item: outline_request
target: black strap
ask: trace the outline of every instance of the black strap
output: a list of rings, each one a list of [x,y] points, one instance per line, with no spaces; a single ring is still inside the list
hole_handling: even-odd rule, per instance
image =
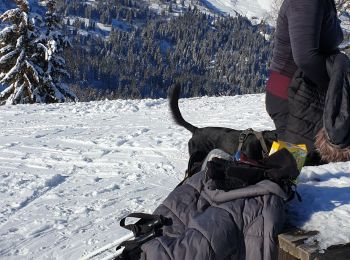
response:
[[[298,193],[297,189],[297,185],[294,183],[292,183],[291,187],[294,194],[296,195],[299,202],[303,202],[302,201],[301,195]]]
[[[249,135],[254,134],[259,141],[262,147],[263,151],[263,158],[267,157],[269,152],[265,141],[261,132],[255,131],[251,128],[244,130],[240,133],[239,139],[239,143],[238,147],[237,152],[241,152],[243,144],[246,140]]]
[[[137,237],[144,234],[151,232],[153,230],[158,229],[165,225],[169,224],[169,219],[166,218],[161,215],[155,215],[143,213],[132,213],[120,220],[120,226],[133,232],[134,236]],[[130,224],[126,225],[125,222],[127,218],[137,218],[141,219],[134,224]]]
[[[161,215],[155,215],[143,213],[132,213],[120,220],[120,226],[133,232],[135,238],[132,240],[128,240],[121,243],[116,249],[117,250],[124,247],[122,254],[114,259],[121,260],[135,260],[140,258],[141,250],[141,246],[145,243],[157,237],[162,235],[162,226],[172,225],[172,220]],[[127,218],[138,218],[141,219],[134,224],[125,225],[125,222]]]

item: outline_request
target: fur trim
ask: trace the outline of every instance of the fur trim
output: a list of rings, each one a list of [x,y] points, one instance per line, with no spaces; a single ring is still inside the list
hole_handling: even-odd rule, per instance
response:
[[[316,136],[315,146],[319,153],[320,153],[322,160],[326,161],[327,162],[338,162],[349,161],[350,159],[350,146],[347,147],[342,149],[331,143],[328,137],[328,135],[324,127],[318,133]]]

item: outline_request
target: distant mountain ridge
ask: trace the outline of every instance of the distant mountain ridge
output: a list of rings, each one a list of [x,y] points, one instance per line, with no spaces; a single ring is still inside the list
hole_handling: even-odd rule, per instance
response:
[[[264,21],[273,24],[273,16],[271,13],[273,10],[273,5],[277,5],[274,0],[138,0],[139,3],[161,15],[177,15],[191,7],[196,7],[201,11],[212,15],[225,16],[229,15],[232,16],[240,15],[246,17],[254,23],[258,23]],[[74,0],[68,1],[62,0],[58,0],[61,6],[67,4],[71,3],[83,5],[89,5],[93,6],[99,4],[104,1],[92,0]],[[15,5],[14,1],[10,0],[0,2],[0,13],[14,7]],[[40,12],[40,6],[45,5],[45,1],[39,0],[29,0],[30,6]],[[343,18],[347,19],[350,15],[350,4],[344,6],[342,12],[344,14]],[[350,25],[347,25],[348,29],[350,30]]]

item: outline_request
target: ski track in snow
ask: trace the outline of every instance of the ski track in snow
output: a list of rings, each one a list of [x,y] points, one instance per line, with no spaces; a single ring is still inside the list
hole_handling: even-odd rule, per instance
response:
[[[183,178],[188,159],[187,143],[191,135],[188,131],[174,124],[168,109],[167,99],[157,100],[122,100],[69,104],[4,106],[0,110],[0,258],[11,259],[76,259],[128,233],[119,227],[119,220],[128,213],[138,211],[151,213]],[[311,239],[308,243],[318,242],[322,248],[335,244],[350,242],[350,163],[338,163],[315,167],[305,167],[299,179],[299,191],[303,197],[303,203],[292,201],[289,211],[296,224],[308,230],[319,230],[320,234]],[[244,95],[246,96],[180,99],[180,109],[187,120],[197,126],[220,126],[241,129],[252,127],[258,130],[272,129],[273,125],[264,108],[264,95]]]

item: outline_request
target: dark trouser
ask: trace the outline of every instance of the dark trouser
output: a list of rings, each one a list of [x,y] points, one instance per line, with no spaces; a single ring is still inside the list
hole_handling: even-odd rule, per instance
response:
[[[283,140],[284,135],[287,125],[288,116],[289,112],[288,105],[288,99],[284,99],[274,95],[267,91],[266,94],[266,98],[265,102],[266,106],[266,109],[268,113],[273,120],[277,131],[278,137],[278,138]]]
[[[289,114],[289,110],[288,99],[284,99],[274,95],[267,91],[266,94],[266,98],[265,102],[267,111],[270,116],[273,120],[276,128],[279,140],[287,141],[293,143],[304,143],[308,145],[308,154],[306,159],[305,166],[314,165],[318,165],[323,164],[318,153],[314,150],[313,143],[307,142],[303,135],[303,131],[297,131],[291,132],[290,130],[291,126],[289,124],[288,133],[287,130],[287,125]],[[297,127],[301,126],[293,126],[293,131],[294,129],[301,130]],[[315,121],[317,121],[318,117],[316,113],[314,117]],[[301,136],[297,135],[296,133],[300,134]]]

